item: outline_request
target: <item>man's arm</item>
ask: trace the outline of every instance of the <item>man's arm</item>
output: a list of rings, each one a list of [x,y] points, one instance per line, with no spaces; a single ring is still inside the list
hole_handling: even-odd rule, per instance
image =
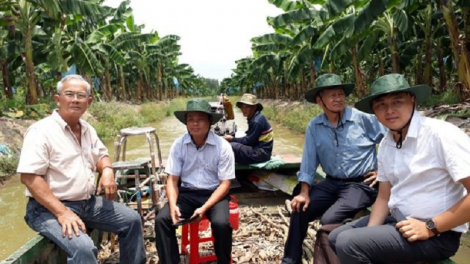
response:
[[[177,206],[177,200],[179,193],[178,188],[178,184],[180,177],[178,176],[173,175],[169,175],[167,179],[166,190],[166,194],[168,199],[168,203],[172,220],[174,224],[180,221],[180,219],[179,219],[181,215],[178,207]]]
[[[373,205],[368,224],[368,226],[376,226],[381,225],[383,224],[385,219],[389,213],[389,209],[388,204],[390,196],[392,184],[391,186],[390,182],[382,181],[384,182],[380,182],[379,187],[378,195],[374,204]]]
[[[79,229],[81,229],[84,233],[86,229],[85,225],[79,217],[75,213],[70,210],[53,194],[51,190],[42,176],[33,174],[27,174],[21,173],[21,181],[28,189],[36,201],[47,209],[56,216],[59,223],[62,227],[62,234],[64,238],[67,232],[69,239],[73,238],[72,231],[75,231],[76,237],[80,235]]]
[[[448,210],[442,213],[437,216],[433,217],[437,230],[442,233],[463,224],[470,222],[470,176],[460,180],[460,181],[467,190],[467,194],[458,202]],[[432,231],[426,228],[425,222],[411,218],[407,218],[409,220],[400,222],[396,226],[403,235],[410,242],[418,240],[427,240],[435,235]]]
[[[314,184],[315,176],[318,165],[318,160],[315,142],[314,133],[315,133],[313,119],[309,123],[306,129],[305,136],[305,141],[304,145],[300,170],[297,175],[297,179],[301,187],[300,194],[294,197],[291,202],[292,210],[295,212],[300,212],[301,208],[304,212],[308,208],[310,201],[310,187]]]
[[[97,189],[97,195],[99,195],[102,191],[103,188],[104,190],[106,199],[110,200],[114,200],[117,193],[117,187],[114,176],[114,171],[113,171],[111,162],[109,156],[105,156],[100,160],[99,161],[96,166],[99,173],[100,172],[101,173],[101,177],[100,177]]]
[[[245,136],[240,138],[232,138],[232,141],[228,141],[231,142],[236,142],[240,143],[244,145],[253,146],[259,141],[259,137],[260,137],[263,131],[263,128],[259,122],[252,122]]]
[[[230,188],[231,182],[230,180],[221,180],[219,185],[212,194],[203,206],[195,210],[195,211],[192,217],[196,217],[202,218],[203,215],[218,202],[225,197],[228,193]]]
[[[436,224],[437,231],[444,232],[450,230],[460,225],[470,222],[470,176],[459,181],[467,189],[467,194],[458,202],[448,210],[437,216],[433,218]]]

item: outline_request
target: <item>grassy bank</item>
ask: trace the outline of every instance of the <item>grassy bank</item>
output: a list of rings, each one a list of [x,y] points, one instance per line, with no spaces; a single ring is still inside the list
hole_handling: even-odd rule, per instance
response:
[[[166,101],[157,103],[151,102],[140,105],[132,105],[114,102],[104,103],[94,103],[87,112],[90,114],[84,117],[89,123],[95,127],[100,138],[103,140],[109,139],[115,137],[118,133],[120,129],[134,126],[139,127],[147,125],[149,123],[158,122],[171,115],[175,109],[184,109],[186,101],[185,99],[175,99],[170,102]]]
[[[272,120],[285,126],[297,132],[304,133],[307,126],[310,120],[322,112],[321,108],[317,105],[306,102],[299,102],[297,101],[289,102],[274,100],[267,101],[266,100],[262,102],[264,108],[263,113],[268,120]]]

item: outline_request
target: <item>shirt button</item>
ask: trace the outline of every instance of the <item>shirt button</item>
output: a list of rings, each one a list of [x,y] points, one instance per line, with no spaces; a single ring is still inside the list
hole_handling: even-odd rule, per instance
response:
[[[338,171],[340,168],[341,167],[337,167]]]

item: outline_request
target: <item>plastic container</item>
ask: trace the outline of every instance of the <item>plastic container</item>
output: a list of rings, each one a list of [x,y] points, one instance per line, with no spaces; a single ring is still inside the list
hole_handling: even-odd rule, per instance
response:
[[[234,195],[230,195],[231,199],[229,202],[229,207],[230,211],[229,220],[231,225],[234,230],[238,230],[239,226],[239,215],[238,200]]]

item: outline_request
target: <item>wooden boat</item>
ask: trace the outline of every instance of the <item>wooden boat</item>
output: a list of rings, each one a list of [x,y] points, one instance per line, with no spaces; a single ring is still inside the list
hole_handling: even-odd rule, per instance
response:
[[[63,264],[67,263],[67,258],[66,253],[50,240],[38,234],[27,242],[12,254],[5,259],[0,261],[0,264]],[[99,244],[101,233],[97,230],[93,230],[90,235],[95,243],[99,249]]]

